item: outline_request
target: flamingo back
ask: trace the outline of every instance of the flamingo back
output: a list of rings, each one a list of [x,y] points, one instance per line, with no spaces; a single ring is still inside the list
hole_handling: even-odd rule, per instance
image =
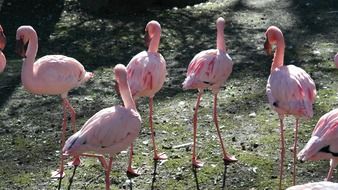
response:
[[[321,157],[316,154],[320,154],[322,158],[329,158],[333,156],[329,152],[338,153],[338,143],[337,145],[338,137],[338,109],[335,109],[325,114],[320,118],[315,127],[313,131],[312,135],[310,139],[303,149],[299,152],[298,157],[300,159],[304,161],[309,159],[313,160],[318,158]],[[320,149],[321,150],[327,146],[329,146],[328,147],[329,154],[325,156],[325,152],[321,152]]]
[[[226,52],[215,49],[206,50],[196,54],[190,63],[188,67],[187,76],[183,84],[183,89],[201,89],[210,88],[214,93],[218,93],[220,87],[227,79],[230,75],[232,71],[233,63],[231,58]]]
[[[305,117],[309,118],[313,116],[313,108],[312,104],[314,103],[316,95],[316,90],[315,83],[307,73],[302,69],[293,65],[289,65],[276,68],[269,77],[267,85],[266,90],[270,105],[277,111],[279,115],[289,114],[298,117]]]
[[[86,72],[84,68],[80,62],[73,58],[61,55],[47,55],[39,59],[34,63],[33,72],[33,78],[25,78],[25,75],[22,76],[24,85],[27,90],[34,93],[38,94],[55,95],[67,93],[71,89],[79,86],[85,82],[93,76],[93,74],[89,72]],[[35,86],[32,89],[31,85]]]
[[[128,109],[122,106],[113,106],[115,107],[106,108],[98,112],[87,121],[83,126],[80,131],[71,136],[66,142],[63,148],[63,152],[67,154],[74,155],[78,155],[82,153],[89,152],[93,152],[101,154],[109,154],[114,155],[127,148],[137,137],[139,133],[141,125],[141,118],[139,114],[135,111],[131,109]]]
[[[128,82],[130,86],[131,92],[133,97],[153,97],[162,87],[164,83],[166,75],[166,63],[162,55],[156,52],[151,52],[143,51],[133,57],[127,66]]]

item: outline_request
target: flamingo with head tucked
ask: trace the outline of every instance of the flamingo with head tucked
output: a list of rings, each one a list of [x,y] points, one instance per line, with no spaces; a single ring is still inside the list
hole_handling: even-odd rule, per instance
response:
[[[338,164],[338,109],[335,109],[327,113],[322,116],[317,123],[312,133],[312,135],[308,142],[305,146],[298,154],[298,159],[302,161],[315,160],[330,159],[330,168],[326,180],[330,182],[334,169]]]
[[[30,26],[21,26],[17,29],[16,36],[17,44],[16,49],[17,53],[24,58],[21,75],[22,84],[27,91],[34,94],[45,95],[61,95],[63,102],[63,110],[64,110],[61,141],[61,148],[63,147],[65,139],[65,134],[67,122],[67,110],[71,113],[72,128],[75,134],[76,131],[75,122],[75,112],[73,108],[70,104],[67,98],[67,95],[70,90],[79,86],[94,76],[92,73],[86,71],[80,62],[73,58],[62,55],[46,55],[35,61],[36,56],[38,49],[38,37],[36,31]],[[52,173],[53,177],[63,176],[63,168],[60,168],[60,171]],[[62,153],[60,156],[61,162],[63,162]],[[28,42],[27,49],[25,51],[25,46]],[[78,163],[79,160],[73,163]]]
[[[232,71],[233,64],[232,60],[228,54],[224,39],[224,33],[225,21],[222,17],[218,18],[216,23],[217,31],[217,49],[204,50],[194,56],[188,67],[187,76],[183,84],[183,89],[198,89],[198,94],[197,101],[195,107],[193,121],[193,136],[192,159],[192,165],[195,167],[202,167],[203,163],[196,158],[196,148],[197,116],[199,106],[201,97],[203,93],[204,89],[210,89],[214,96],[213,118],[217,131],[223,154],[223,158],[225,163],[236,162],[237,160],[235,157],[226,152],[221,135],[218,124],[217,113],[217,95],[220,89],[221,85],[227,80],[230,75]]]
[[[166,63],[163,57],[158,51],[160,41],[161,29],[160,24],[156,21],[151,21],[147,23],[145,28],[146,34],[145,39],[148,46],[148,50],[140,52],[131,59],[127,66],[128,76],[128,82],[130,86],[133,97],[135,101],[140,97],[149,97],[149,122],[151,133],[151,138],[153,146],[154,155],[153,160],[163,160],[168,158],[164,153],[158,153],[155,141],[153,125],[152,117],[153,115],[153,98],[157,92],[161,89],[164,83],[166,75]],[[132,164],[133,146],[131,143],[130,156],[128,165],[127,174],[131,176],[139,176],[131,167]]]
[[[6,37],[3,30],[2,26],[0,24],[0,72],[1,74],[4,70],[6,66],[6,58],[2,51],[3,51],[4,47],[5,49],[6,41]]]
[[[279,187],[281,190],[281,185],[283,173],[283,165],[285,154],[284,129],[283,121],[285,116],[292,115],[296,117],[296,122],[294,136],[293,158],[294,162],[293,171],[293,183],[295,186],[297,145],[297,138],[299,123],[299,118],[304,117],[309,118],[313,116],[313,105],[316,95],[316,90],[315,83],[307,73],[302,69],[293,65],[284,66],[284,52],[285,46],[283,34],[280,29],[275,26],[270,26],[265,33],[266,37],[266,41],[264,47],[267,53],[271,55],[272,45],[276,44],[276,49],[270,71],[271,72],[267,82],[266,91],[270,105],[278,114],[280,121],[280,144],[281,148],[280,157],[280,176]]]
[[[117,64],[114,69],[115,77],[118,84],[120,94],[122,98],[124,106],[115,106],[103,109],[91,117],[83,126],[79,131],[74,134],[67,140],[63,149],[63,153],[67,155],[71,155],[75,157],[84,156],[95,157],[99,159],[105,170],[105,175],[106,189],[109,190],[110,182],[109,175],[111,170],[113,158],[116,154],[125,149],[136,139],[139,133],[141,124],[141,118],[136,108],[127,79],[127,71],[125,65]],[[109,154],[109,162],[108,166],[103,154]],[[92,154],[88,154],[88,152],[94,152],[99,155]]]

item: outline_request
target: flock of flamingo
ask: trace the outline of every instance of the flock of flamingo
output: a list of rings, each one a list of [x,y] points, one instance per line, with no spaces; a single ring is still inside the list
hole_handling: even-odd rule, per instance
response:
[[[145,28],[146,34],[145,38],[148,50],[141,52],[133,57],[127,66],[120,64],[116,65],[113,70],[119,93],[123,101],[123,105],[112,106],[101,110],[88,119],[78,132],[75,127],[76,113],[67,98],[68,92],[94,77],[93,73],[86,71],[81,63],[73,58],[61,55],[46,55],[35,61],[38,49],[38,39],[36,31],[30,26],[21,26],[17,29],[16,36],[17,43],[16,48],[17,53],[23,58],[21,77],[23,86],[29,93],[44,95],[61,95],[63,102],[63,116],[61,142],[60,168],[51,175],[62,179],[64,175],[64,159],[69,156],[73,157],[72,165],[76,168],[81,162],[80,157],[97,157],[105,170],[105,176],[106,190],[110,189],[110,173],[114,156],[120,152],[130,147],[130,156],[127,170],[127,174],[133,176],[140,175],[132,169],[133,142],[138,136],[142,122],[141,117],[137,110],[136,101],[138,97],[149,97],[149,122],[154,155],[153,160],[167,159],[166,153],[158,153],[156,146],[152,119],[153,107],[153,98],[163,85],[166,77],[166,61],[158,51],[161,33],[161,25],[156,21],[150,21]],[[304,148],[297,154],[297,136],[300,118],[311,118],[313,114],[313,106],[316,96],[316,89],[314,81],[303,69],[293,65],[284,65],[284,54],[285,44],[283,34],[280,29],[272,25],[265,31],[266,39],[264,48],[268,54],[272,54],[272,45],[276,46],[273,60],[266,88],[267,97],[271,106],[277,113],[280,120],[280,156],[279,189],[282,189],[283,170],[285,153],[284,130],[283,119],[290,114],[296,118],[296,122],[294,130],[293,163],[293,185],[296,185],[296,162],[297,158],[302,161],[311,160],[330,159],[330,168],[325,182],[312,183],[290,187],[289,190],[304,189],[338,189],[337,184],[329,182],[332,177],[333,170],[338,163],[338,109],[334,109],[321,117],[313,131],[312,136]],[[226,151],[218,124],[217,114],[217,95],[220,89],[232,72],[233,64],[231,57],[227,53],[224,37],[225,20],[221,17],[216,20],[217,36],[216,49],[205,50],[195,55],[188,66],[186,78],[183,83],[183,89],[198,89],[198,94],[193,117],[193,127],[192,164],[194,168],[203,167],[203,162],[196,159],[197,127],[198,110],[202,95],[205,89],[210,89],[214,97],[213,118],[220,142],[223,155],[224,164],[230,164],[238,160]],[[2,27],[0,27],[0,72],[4,71],[6,64],[6,59],[2,51],[7,43]],[[67,111],[71,116],[72,129],[74,134],[66,140],[65,134],[67,125]],[[338,52],[334,60],[338,68]],[[107,161],[104,155],[110,155]]]

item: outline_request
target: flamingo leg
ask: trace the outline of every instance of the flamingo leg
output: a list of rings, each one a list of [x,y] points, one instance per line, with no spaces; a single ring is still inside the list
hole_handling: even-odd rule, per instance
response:
[[[300,119],[296,118],[296,123],[294,133],[294,140],[293,155],[293,186],[295,186],[296,182],[296,170],[297,154],[297,146],[298,136],[299,120]]]
[[[71,116],[71,121],[73,133],[76,133],[77,132],[76,127],[76,113],[74,109],[69,102],[70,101],[66,98],[63,98],[64,109],[67,109],[69,112]],[[74,157],[74,161],[67,163],[70,164],[78,166],[80,164],[80,160],[79,157]],[[67,121],[67,119],[65,115],[64,116],[64,120]],[[66,121],[65,126],[67,123]]]
[[[150,97],[149,100],[149,122],[151,133],[151,137],[153,146],[154,154],[154,160],[165,160],[167,159],[167,155],[166,157],[165,153],[158,154],[158,153],[155,141],[155,134],[153,126],[153,118],[152,120],[153,112],[153,97]]]
[[[330,181],[331,180],[334,168],[337,166],[338,162],[338,160],[336,159],[331,159],[330,162],[330,168],[327,176],[325,180],[326,181]]]
[[[71,117],[71,120],[73,133],[76,133],[77,132],[76,127],[76,113],[74,109],[69,102],[70,101],[66,98],[63,99],[64,103],[64,104],[70,113]]]
[[[62,152],[63,147],[65,142],[65,136],[67,124],[67,117],[66,119],[67,113],[65,103],[64,101],[63,108],[63,119],[62,123],[61,138],[60,155],[60,166],[58,171],[52,171],[52,178],[63,178],[64,176],[64,158]]]
[[[283,118],[280,117],[280,150],[281,148],[280,153],[280,173],[279,184],[279,188],[280,190],[282,189],[282,185],[283,169],[285,153],[285,149],[284,134],[284,129]]]
[[[192,155],[192,163],[193,167],[197,168],[202,167],[203,167],[203,163],[200,161],[196,159],[196,149],[197,131],[197,120],[198,110],[200,102],[201,97],[203,93],[202,91],[199,91],[196,103],[195,108],[193,119],[193,138]]]
[[[109,164],[105,170],[105,178],[106,186],[106,190],[110,190],[110,170],[111,172],[113,158],[111,156],[109,159]]]
[[[225,163],[227,162],[232,163],[230,162],[235,162],[238,160],[233,156],[231,155],[226,152],[225,148],[221,135],[218,123],[217,114],[217,94],[214,94],[214,102],[213,113],[213,117],[217,132],[221,145],[223,153],[223,158]]]
[[[139,174],[133,170],[132,166],[133,152],[133,144],[131,144],[130,148],[130,152],[128,164],[127,174],[128,178],[136,177],[140,175],[141,174]]]
[[[93,157],[97,158],[100,162],[105,171],[105,176],[106,190],[109,190],[110,188],[110,180],[109,175],[112,167],[112,163],[113,159],[112,157],[108,158],[110,159],[109,162],[108,166],[106,160],[103,155],[92,154],[82,153],[84,154],[80,154],[82,155],[80,156]]]

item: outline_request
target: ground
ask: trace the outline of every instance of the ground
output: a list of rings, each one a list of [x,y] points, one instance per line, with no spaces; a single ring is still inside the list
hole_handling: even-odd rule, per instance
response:
[[[324,1],[316,0],[210,0],[200,4],[174,7],[150,7],[147,11],[135,13],[123,13],[101,16],[88,14],[80,8],[77,0],[42,1],[15,1],[6,0],[1,2],[0,22],[7,36],[7,46],[4,52],[7,57],[7,67],[4,73],[0,73],[0,189],[57,189],[58,181],[50,178],[50,172],[58,167],[60,131],[62,112],[60,97],[31,95],[22,88],[20,77],[22,62],[13,52],[15,45],[15,32],[18,26],[25,24],[31,25],[37,30],[39,37],[39,46],[38,57],[48,54],[64,54],[75,58],[81,62],[87,70],[95,73],[94,79],[69,93],[69,98],[77,113],[77,128],[81,127],[88,118],[103,108],[121,103],[113,87],[113,78],[112,69],[117,63],[127,64],[132,56],[145,49],[143,38],[145,24],[151,20],[158,20],[163,28],[160,49],[167,62],[168,75],[164,86],[154,99],[154,121],[156,133],[156,141],[161,152],[166,152],[170,159],[157,165],[156,181],[153,174],[154,169],[148,124],[148,101],[145,97],[138,102],[138,108],[143,120],[143,126],[139,137],[135,143],[135,156],[134,165],[142,175],[130,181],[125,174],[128,155],[127,150],[116,156],[111,174],[111,189],[204,189],[221,189],[224,170],[220,147],[212,120],[212,96],[210,92],[205,92],[199,112],[198,143],[198,157],[206,163],[204,167],[198,170],[195,177],[191,167],[191,149],[190,145],[177,148],[175,146],[192,142],[192,115],[197,92],[192,90],[184,92],[181,88],[189,62],[195,54],[202,50],[216,47],[215,22],[220,15],[226,19],[225,37],[234,65],[234,70],[219,94],[219,119],[224,142],[230,153],[234,154],[239,161],[229,166],[226,173],[225,189],[237,190],[250,190],[277,189],[278,180],[279,138],[277,114],[268,105],[265,93],[265,86],[269,73],[272,57],[266,55],[263,49],[264,33],[268,26],[273,25],[279,26],[284,33],[286,42],[285,63],[299,66],[308,72],[315,81],[318,93],[314,108],[314,118],[301,121],[299,149],[303,147],[311,135],[312,130],[320,116],[337,107],[338,93],[337,71],[333,64],[333,57],[338,50],[337,26],[338,22],[338,4],[333,0]],[[104,189],[104,180],[103,171],[98,161],[94,159],[84,158],[74,177],[72,189]],[[298,163],[297,183],[323,180],[327,173],[329,161]],[[286,121],[286,139],[287,147],[292,147],[294,118],[288,117]],[[282,187],[291,186],[291,151],[287,151],[285,179]],[[62,189],[67,188],[73,168],[67,167]],[[333,181],[337,182],[337,172]],[[72,135],[69,129],[67,136]]]

